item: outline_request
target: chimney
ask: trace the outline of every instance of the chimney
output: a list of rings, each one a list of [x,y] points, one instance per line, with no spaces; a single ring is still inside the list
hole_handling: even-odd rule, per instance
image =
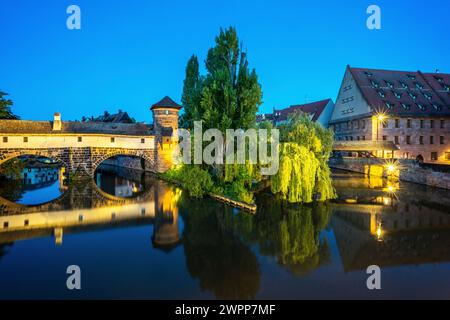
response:
[[[59,112],[57,112],[54,114],[53,127],[53,131],[61,131],[62,128],[61,115]]]

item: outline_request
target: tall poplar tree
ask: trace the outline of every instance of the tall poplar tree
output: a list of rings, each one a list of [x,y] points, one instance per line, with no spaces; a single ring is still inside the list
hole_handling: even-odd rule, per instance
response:
[[[193,122],[200,119],[199,108],[201,99],[202,83],[202,79],[199,72],[199,63],[197,58],[194,54],[189,60],[186,67],[186,74],[183,86],[183,91],[181,100],[184,112],[180,119],[180,127],[192,129],[193,127]]]

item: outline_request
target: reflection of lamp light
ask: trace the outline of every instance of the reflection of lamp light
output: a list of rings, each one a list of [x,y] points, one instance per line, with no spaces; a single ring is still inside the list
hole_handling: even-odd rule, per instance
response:
[[[382,240],[383,235],[383,232],[381,223],[379,223],[376,231],[377,239],[378,241],[382,241],[383,239]]]
[[[392,173],[395,169],[395,166],[392,164],[390,164],[387,166],[388,172]]]

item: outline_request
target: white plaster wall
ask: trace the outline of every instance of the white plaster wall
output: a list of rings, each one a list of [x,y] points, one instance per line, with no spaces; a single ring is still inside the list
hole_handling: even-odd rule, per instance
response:
[[[345,120],[346,118],[353,117],[369,113],[370,112],[370,108],[363,96],[356,83],[350,71],[347,69],[345,73],[344,78],[340,87],[338,96],[336,100],[334,109],[332,114],[331,121],[341,120]],[[352,101],[345,103],[342,102],[342,100],[347,98],[351,98],[353,97]],[[344,91],[344,88],[348,87],[351,86],[351,89]]]
[[[154,137],[152,136],[143,137],[131,136],[96,135],[59,135],[55,134],[49,135],[2,135],[0,132],[0,148],[30,148],[34,149],[47,148],[64,148],[71,147],[75,148],[84,147],[102,147],[138,149],[154,149],[155,147]],[[3,142],[3,137],[8,137],[8,142]],[[28,137],[28,142],[24,142],[24,136]],[[78,137],[82,137],[82,141],[78,143]],[[111,142],[111,138],[115,138],[115,142]],[[145,139],[145,143],[141,143],[141,139]]]

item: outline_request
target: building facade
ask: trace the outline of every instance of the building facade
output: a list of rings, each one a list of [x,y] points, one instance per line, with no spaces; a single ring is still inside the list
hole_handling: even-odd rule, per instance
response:
[[[330,121],[330,127],[334,130],[336,141],[392,141],[400,150],[387,152],[382,150],[372,150],[375,155],[381,157],[391,157],[405,159],[414,159],[421,162],[441,164],[450,164],[450,74],[395,71],[355,68],[348,66],[344,76]]]
[[[272,122],[274,125],[278,125],[284,123],[288,120],[289,116],[296,112],[302,112],[308,114],[311,120],[320,124],[327,128],[333,111],[334,105],[333,101],[331,99],[327,99],[320,101],[299,105],[293,105],[287,108],[278,110],[274,108],[273,113],[269,114],[261,114],[257,116],[257,122],[268,121]]]

